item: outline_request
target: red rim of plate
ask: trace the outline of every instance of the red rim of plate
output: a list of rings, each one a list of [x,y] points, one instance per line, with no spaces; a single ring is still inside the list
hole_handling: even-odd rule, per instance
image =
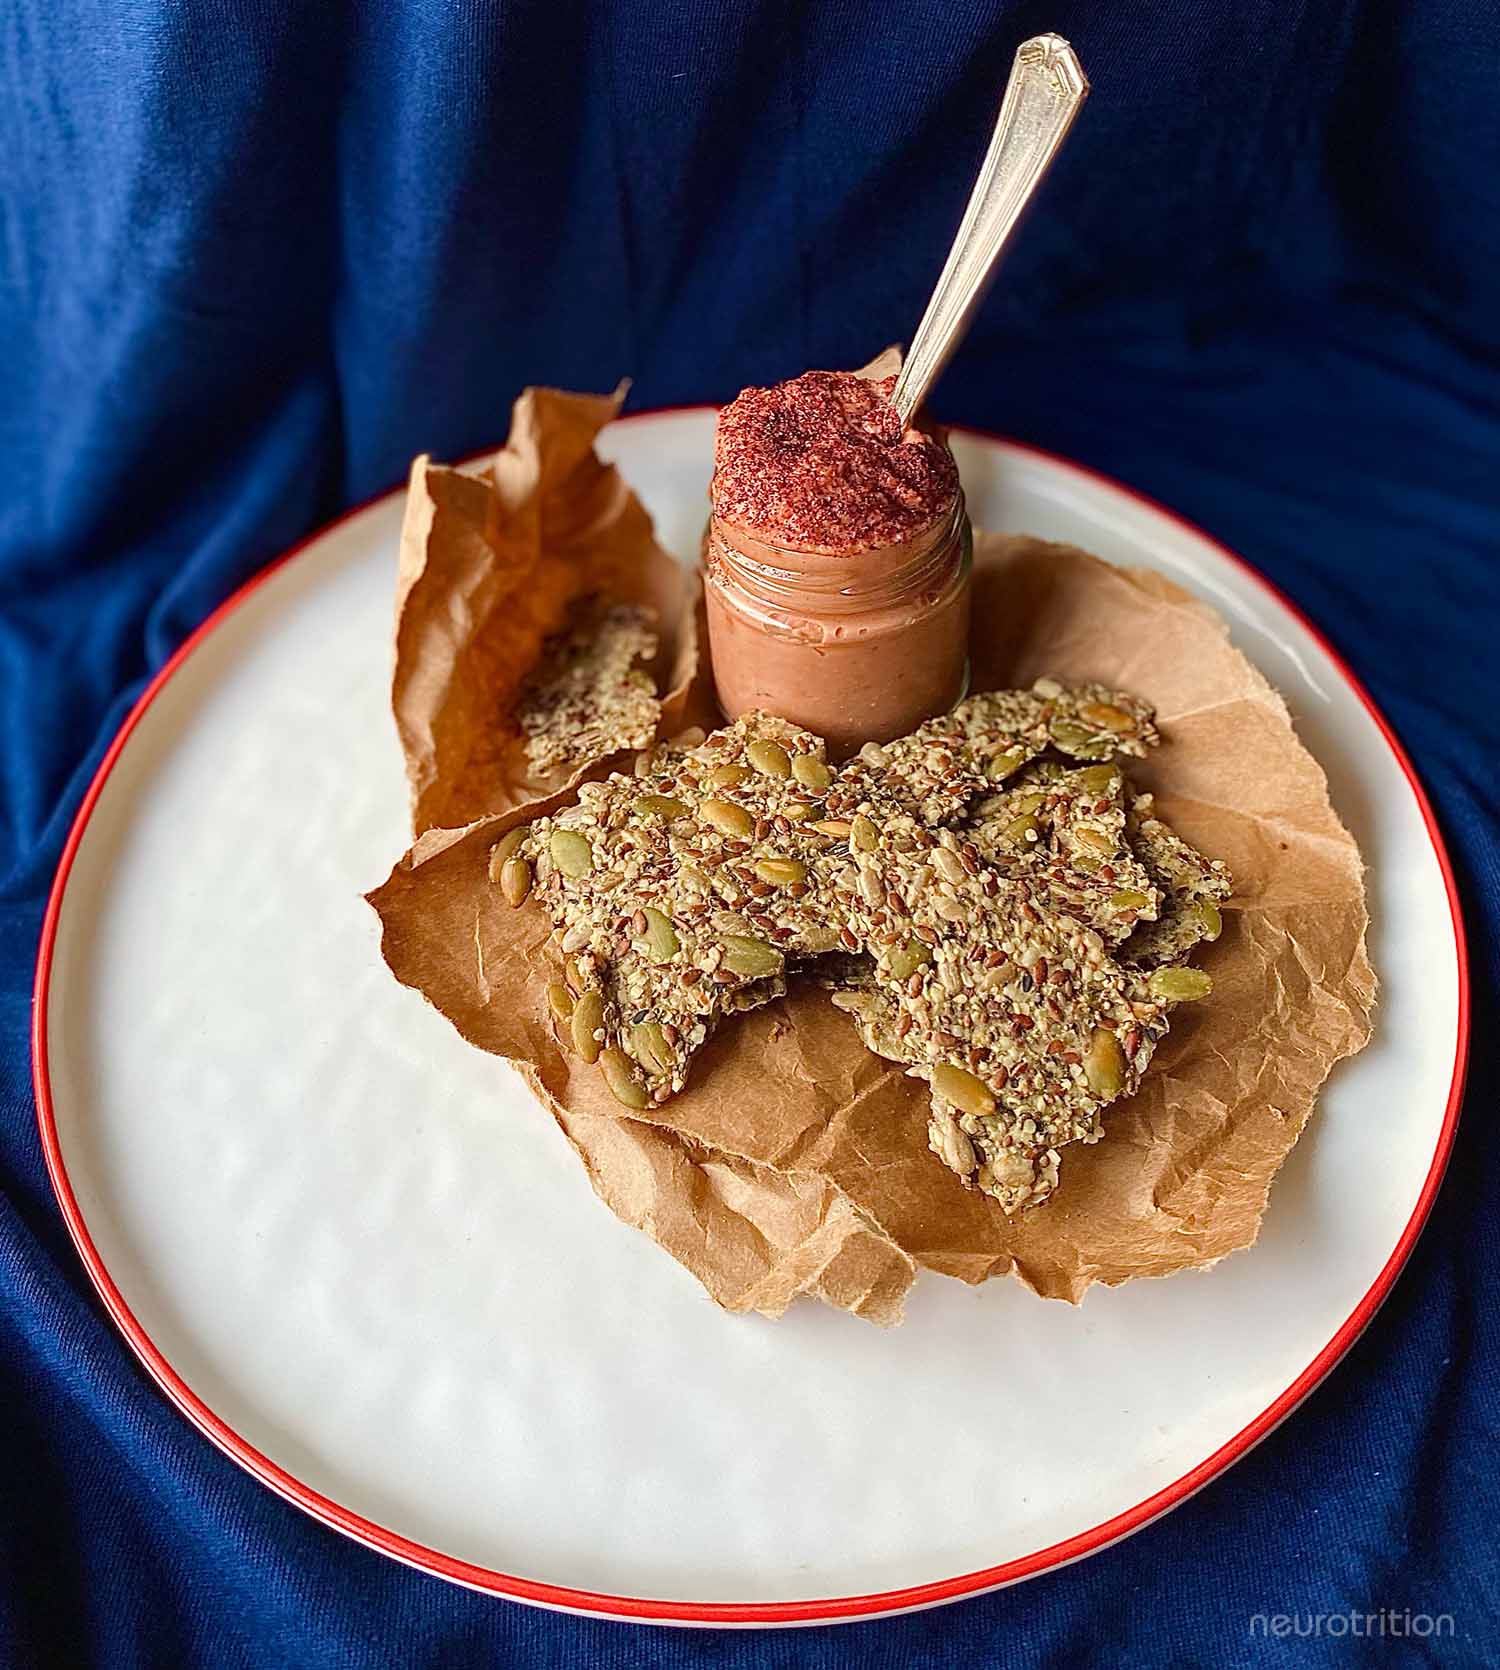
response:
[[[1290,599],[1245,560],[1185,518],[1141,492],[1054,453],[981,430],[958,430],[1039,458],[1137,501],[1212,546],[1267,593],[1315,639],[1371,717],[1410,784],[1441,872],[1451,912],[1458,969],[1457,1039],[1453,1075],[1441,1131],[1428,1173],[1409,1221],[1378,1277],[1326,1346],[1269,1406],[1204,1461],[1130,1509],[1058,1543],[996,1566],[902,1589],[823,1600],[757,1603],[704,1603],[640,1598],[573,1589],[480,1567],[429,1549],[359,1516],[308,1487],[249,1444],[193,1393],[136,1320],[93,1243],[64,1165],[52,1099],[47,1054],[49,985],[60,915],[70,871],[101,793],[137,725],[170,679],[200,644],[279,570],[336,528],[400,489],[394,487],[352,508],[272,561],[231,595],[186,639],[145,688],[113,740],[90,783],[63,848],[44,919],[34,986],[33,1065],[39,1129],[49,1175],[70,1234],[105,1307],[148,1372],[178,1409],[228,1456],[288,1501],[350,1538],[414,1567],[469,1587],[550,1608],[643,1622],[748,1626],[852,1620],[924,1608],[1022,1581],[1096,1552],[1170,1511],[1243,1456],[1294,1410],[1357,1340],[1394,1284],[1430,1212],[1453,1145],[1464,1085],[1470,1026],[1470,985],[1466,937],[1453,870],[1430,802],[1409,758],[1372,698],[1324,635]],[[631,414],[630,422],[708,408],[681,407]]]

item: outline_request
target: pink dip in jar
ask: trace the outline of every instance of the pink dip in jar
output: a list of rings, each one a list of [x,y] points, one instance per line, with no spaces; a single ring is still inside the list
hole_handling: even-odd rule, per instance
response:
[[[704,558],[710,649],[719,702],[730,718],[761,708],[823,735],[837,754],[900,735],[957,702],[965,692],[972,536],[952,455],[939,437],[920,428],[902,430],[888,399],[894,380],[872,381],[850,373],[811,371],[771,389],[747,389],[720,414]]]

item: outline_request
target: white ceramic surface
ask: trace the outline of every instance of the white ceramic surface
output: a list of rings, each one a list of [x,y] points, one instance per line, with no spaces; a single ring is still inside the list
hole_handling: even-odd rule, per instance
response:
[[[43,1032],[58,1155],[92,1248],[180,1402],[193,1399],[300,1487],[416,1546],[397,1553],[505,1591],[531,1584],[667,1602],[737,1604],[763,1620],[778,1606],[940,1585],[843,1610],[891,1610],[980,1585],[950,1581],[1003,1566],[1002,1580],[1087,1550],[1090,1531],[1158,1496],[1157,1512],[1231,1457],[1218,1454],[1356,1331],[1355,1316],[1408,1230],[1443,1143],[1460,1026],[1459,949],[1434,841],[1398,759],[1335,663],[1269,590],[1217,546],[1143,501],[1054,459],[970,436],[956,446],[976,523],[1072,540],[1114,561],[1158,567],[1219,606],[1241,646],[1283,692],[1369,862],[1382,1001],[1375,1044],[1337,1075],[1275,1189],[1261,1243],[1210,1272],[1092,1292],[1080,1309],[1042,1302],[1007,1281],[976,1290],[924,1275],[894,1333],[805,1302],[778,1324],[720,1313],[685,1271],[596,1202],[574,1157],[508,1067],[473,1050],[379,962],[376,919],[361,899],[405,846],[407,805],[387,702],[389,619],[400,502],[393,494],[336,526],[225,613],[141,714],[88,816],[59,905]],[[712,418],[696,411],[626,421],[605,435],[674,550],[690,555],[702,523]],[[663,1609],[537,1591],[542,1602],[659,1615]],[[1059,1448],[1035,1438],[1038,1411],[1076,1435]]]

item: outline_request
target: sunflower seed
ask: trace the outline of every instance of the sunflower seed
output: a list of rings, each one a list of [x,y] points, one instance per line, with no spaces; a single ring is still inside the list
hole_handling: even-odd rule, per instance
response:
[[[958,855],[947,847],[940,846],[934,852],[932,858],[933,866],[943,878],[950,882],[961,882],[967,873]]]

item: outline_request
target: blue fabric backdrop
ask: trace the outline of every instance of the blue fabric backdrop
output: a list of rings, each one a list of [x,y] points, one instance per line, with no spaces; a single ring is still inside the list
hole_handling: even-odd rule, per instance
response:
[[[1500,13],[1494,0],[988,0],[393,0],[362,7],[325,0],[11,0],[0,18],[0,1401],[0,1646],[8,1665],[214,1666],[563,1665],[1460,1663],[1500,1658],[1497,1050],[1495,1020],[1500,754]],[[956,220],[1015,44],[1044,27],[1070,36],[1094,78],[1095,97],[936,408],[1065,451],[1162,497],[1250,556],[1333,636],[1414,751],[1451,838],[1476,949],[1477,1031],[1467,1115],[1432,1223],[1384,1312],[1320,1392],[1249,1459],[1177,1513],[1113,1551],[1021,1588],[926,1615],[838,1631],[730,1636],[643,1630],[542,1614],[447,1587],[341,1541],[251,1483],[166,1407],[100,1313],[52,1204],[35,1136],[26,1038],[32,963],[46,888],[85,781],[143,679],[238,581],[342,506],[394,481],[417,449],[452,455],[497,440],[522,382],[600,389],[631,373],[634,406],[718,399],[809,365],[848,365],[911,329]],[[1251,1641],[1250,1616],[1387,1609],[1455,1616],[1443,1645]]]

